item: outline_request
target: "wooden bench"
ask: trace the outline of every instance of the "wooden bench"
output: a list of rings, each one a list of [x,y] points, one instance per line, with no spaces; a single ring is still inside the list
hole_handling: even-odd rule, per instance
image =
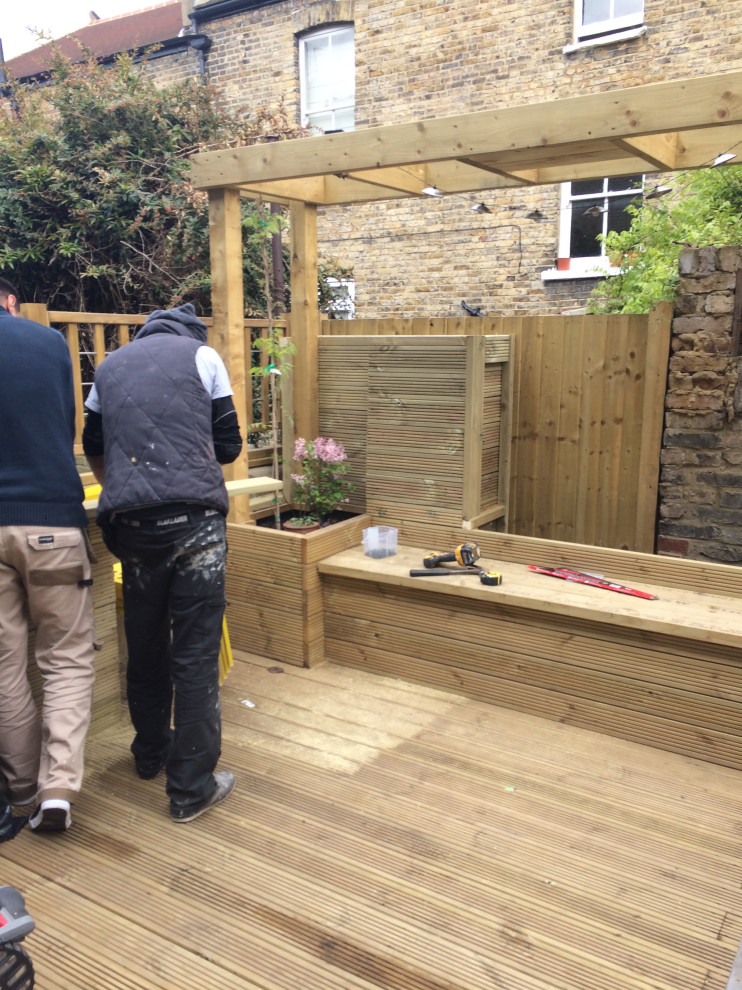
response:
[[[400,546],[396,556],[374,560],[357,547],[334,555],[319,564],[324,596],[325,655],[328,660],[455,691],[484,701],[742,770],[742,570],[734,567],[498,534],[452,532],[450,543],[442,543],[440,530],[425,546]],[[503,574],[502,587],[484,586],[475,574],[452,577],[410,577],[409,569],[421,567],[424,553],[476,538],[482,551],[481,565]],[[574,567],[655,594],[657,600],[647,600],[560,580],[530,571],[528,565]]]

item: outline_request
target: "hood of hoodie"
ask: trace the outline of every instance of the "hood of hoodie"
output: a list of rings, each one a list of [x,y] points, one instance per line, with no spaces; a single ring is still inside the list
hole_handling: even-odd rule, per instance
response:
[[[190,337],[205,344],[207,340],[207,326],[196,316],[194,307],[192,303],[187,303],[169,310],[157,310],[149,314],[143,327],[135,336],[135,340],[156,334],[171,334]]]

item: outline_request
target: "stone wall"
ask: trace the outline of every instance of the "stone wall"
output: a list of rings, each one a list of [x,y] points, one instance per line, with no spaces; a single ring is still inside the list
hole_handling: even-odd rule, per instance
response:
[[[631,40],[564,53],[564,46],[572,41],[573,5],[569,0],[346,0],[287,0],[259,5],[206,22],[200,29],[214,40],[206,62],[212,80],[234,108],[284,101],[294,120],[299,120],[298,39],[303,31],[324,24],[353,21],[356,35],[356,128],[548,100],[737,68],[742,65],[742,26],[734,3],[646,0],[646,34]],[[485,197],[492,214],[472,214],[469,209],[481,198],[474,195],[323,210],[320,219],[320,251],[355,267],[357,317],[461,316],[461,298],[492,316],[563,312],[584,306],[596,280],[588,278],[543,282],[540,273],[556,265],[559,210],[558,188],[552,186],[529,190],[489,192]],[[524,218],[536,207],[550,219],[535,223]],[[214,4],[197,2],[195,10],[204,12]]]
[[[742,307],[738,299],[735,318],[735,289],[742,294],[742,248],[736,247],[683,251],[679,261],[680,280],[675,303],[661,466],[659,520],[657,551],[661,554],[730,563],[742,562],[742,389],[739,376],[739,325]]]

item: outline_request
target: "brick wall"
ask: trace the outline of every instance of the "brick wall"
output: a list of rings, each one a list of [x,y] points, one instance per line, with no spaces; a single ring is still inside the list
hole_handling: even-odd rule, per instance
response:
[[[197,78],[199,71],[198,53],[193,48],[176,54],[150,58],[146,63],[146,71],[160,87],[176,84],[190,78]]]
[[[297,34],[313,26],[352,19],[356,34],[356,128],[520,104],[736,68],[742,64],[742,30],[736,2],[646,0],[646,34],[633,40],[564,54],[563,47],[572,41],[573,4],[568,0],[319,0],[286,0],[205,23],[202,30],[214,39],[207,63],[211,77],[233,107],[270,104],[283,97],[298,122],[299,110]],[[474,195],[323,210],[320,220],[320,251],[355,267],[358,317],[459,315],[461,297],[489,314],[558,313],[584,306],[595,281],[577,278],[543,283],[539,273],[556,264],[559,202],[556,186],[530,190],[490,192],[485,197],[492,214],[472,214],[469,209],[480,198]],[[523,218],[537,206],[550,220],[536,224]]]
[[[742,247],[683,251],[679,263],[680,277],[674,313],[661,468],[658,544],[657,549],[660,554],[731,563],[742,562],[742,389],[738,375],[740,360],[735,342],[735,286],[742,283]]]

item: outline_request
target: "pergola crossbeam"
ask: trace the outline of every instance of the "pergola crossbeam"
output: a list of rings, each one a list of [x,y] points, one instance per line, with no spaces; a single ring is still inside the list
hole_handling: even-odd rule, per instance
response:
[[[420,170],[445,193],[527,185],[550,181],[558,169],[568,179],[573,169],[591,162],[593,175],[609,175],[611,162],[626,160],[630,172],[700,167],[709,164],[705,149],[710,141],[718,153],[735,143],[729,138],[742,123],[742,72],[737,71],[681,80],[673,80],[552,101],[364,129],[359,131],[203,153],[193,158],[193,184],[200,189],[227,187],[259,189],[269,200],[273,189],[277,198],[321,204],[346,203],[419,195]],[[454,169],[456,179],[446,188],[442,176]],[[324,188],[299,181],[324,179]],[[710,132],[707,139],[697,138],[701,129]]]
[[[392,190],[403,194],[422,195],[424,188],[430,184],[426,174],[425,166],[414,165],[406,167],[376,169],[350,172],[347,176],[357,181],[365,183],[388,190]]]
[[[658,171],[671,171],[676,167],[678,146],[678,132],[665,133],[644,138],[630,138],[620,139],[615,142],[616,146],[622,150],[635,155]]]
[[[537,170],[530,170],[526,172],[518,172],[513,170],[495,166],[483,160],[477,160],[470,158],[463,158],[458,160],[463,164],[512,180],[514,185],[532,185],[538,182]]]

